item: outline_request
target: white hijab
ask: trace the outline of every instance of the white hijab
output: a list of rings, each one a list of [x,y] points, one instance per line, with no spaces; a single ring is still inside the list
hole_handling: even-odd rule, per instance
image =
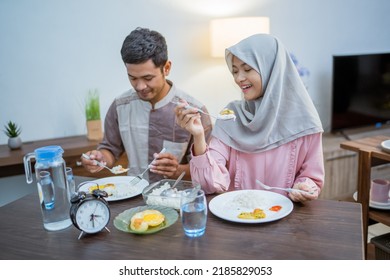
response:
[[[250,66],[260,74],[263,86],[263,96],[254,101],[239,100],[229,103],[227,107],[235,111],[236,121],[217,120],[213,131],[213,135],[227,145],[237,150],[248,153],[254,153],[272,149],[306,135],[323,132],[322,125],[318,114],[289,54],[279,40],[271,35],[261,34],[256,34],[245,39],[226,50],[225,58],[230,71],[232,72],[232,60],[234,55]]]

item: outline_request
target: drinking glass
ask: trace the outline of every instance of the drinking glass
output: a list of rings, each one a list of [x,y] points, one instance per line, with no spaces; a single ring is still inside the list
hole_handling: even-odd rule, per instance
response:
[[[38,183],[40,198],[41,196],[41,203],[43,203],[42,207],[47,210],[50,210],[54,208],[55,202],[55,191],[53,182],[51,176],[50,172],[46,171],[40,171],[39,174],[39,178],[40,178]]]
[[[202,236],[205,232],[206,228],[207,216],[207,204],[204,191],[195,188],[183,191],[181,197],[180,208],[180,212],[184,233],[189,237],[197,237]]]
[[[66,176],[68,183],[68,197],[69,201],[71,200],[72,196],[76,193],[75,182],[73,174],[73,171],[71,167],[66,167]]]

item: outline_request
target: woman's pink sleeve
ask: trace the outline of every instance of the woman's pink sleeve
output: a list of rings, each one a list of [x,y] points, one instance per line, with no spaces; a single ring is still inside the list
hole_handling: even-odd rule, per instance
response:
[[[305,182],[311,186],[317,186],[320,190],[323,186],[325,173],[324,168],[324,164],[322,144],[322,133],[319,133],[307,136],[306,135],[305,147],[306,153],[300,153],[297,160],[302,162],[301,168],[295,180],[295,183]]]
[[[226,166],[227,159],[229,154],[229,147],[220,142],[216,138],[212,138],[210,142],[210,146],[207,146],[207,150],[204,154],[197,156],[193,156],[190,162],[190,168],[192,179],[195,182],[200,183],[203,189],[207,194],[224,192],[228,190],[230,183],[230,176]],[[209,149],[211,145],[212,149]]]

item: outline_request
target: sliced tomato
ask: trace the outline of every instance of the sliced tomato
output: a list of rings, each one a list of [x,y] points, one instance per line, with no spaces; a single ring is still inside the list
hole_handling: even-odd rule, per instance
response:
[[[283,206],[276,205],[274,206],[273,206],[270,208],[268,209],[271,211],[275,211],[275,212],[279,211],[282,207]]]

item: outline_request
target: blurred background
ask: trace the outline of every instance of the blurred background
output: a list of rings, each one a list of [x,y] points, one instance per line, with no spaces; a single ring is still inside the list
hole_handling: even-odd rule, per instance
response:
[[[390,52],[390,16],[390,1],[386,0],[239,0],[145,0],[141,1],[127,0],[33,0],[0,0],[0,120],[1,130],[10,119],[22,127],[21,137],[24,142],[29,141],[86,134],[85,101],[88,91],[96,89],[100,93],[101,115],[102,121],[113,99],[131,87],[120,54],[120,49],[125,37],[136,27],[144,27],[156,30],[164,35],[168,44],[169,57],[173,65],[169,78],[180,88],[195,96],[207,106],[210,112],[215,114],[233,99],[240,99],[240,91],[236,88],[223,57],[211,56],[210,22],[215,19],[237,17],[267,17],[269,21],[269,33],[280,38],[287,48],[310,74],[304,77],[310,95],[319,113],[325,130],[329,130],[331,105],[332,55]],[[0,133],[0,144],[7,144],[8,136]],[[238,29],[247,30],[252,26],[240,25]]]

